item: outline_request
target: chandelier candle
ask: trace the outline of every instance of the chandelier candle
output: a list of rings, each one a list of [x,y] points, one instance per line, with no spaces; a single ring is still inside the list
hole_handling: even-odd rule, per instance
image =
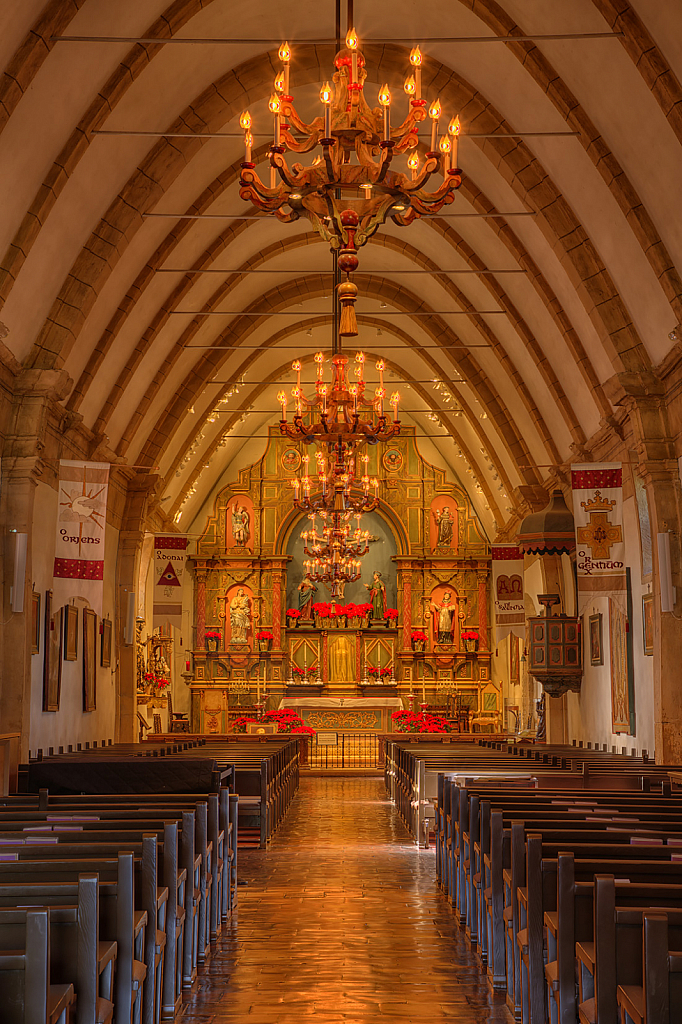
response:
[[[290,69],[291,51],[288,42],[284,42],[280,47],[278,54],[279,58],[283,65],[283,91],[287,99],[292,99],[289,95],[290,89]]]
[[[422,55],[419,46],[415,46],[410,53],[410,63],[414,68],[415,94],[414,98],[417,102],[421,100],[421,75]]]
[[[451,137],[451,143],[452,147],[450,164],[451,168],[457,170],[458,166],[458,144],[461,127],[459,116],[455,116],[450,122],[448,128],[448,132]]]
[[[429,115],[432,120],[431,138],[430,153],[437,153],[438,124],[442,111],[440,100],[437,99],[431,106],[429,109]]]

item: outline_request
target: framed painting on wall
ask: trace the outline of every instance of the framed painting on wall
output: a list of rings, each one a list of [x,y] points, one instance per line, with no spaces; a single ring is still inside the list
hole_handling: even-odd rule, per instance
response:
[[[515,683],[519,683],[520,677],[520,661],[519,650],[520,644],[519,637],[510,632],[509,637],[510,677],[510,682]]]
[[[110,667],[111,663],[112,635],[112,623],[110,619],[106,619],[101,621],[101,650],[100,663],[101,667],[106,668]]]
[[[64,660],[71,661],[76,661],[78,654],[78,608],[74,605],[66,605],[63,610],[64,614],[64,637],[63,654]]]
[[[40,616],[41,596],[39,592],[33,591],[32,594],[31,619],[31,653],[35,654],[39,653],[40,647],[40,639],[41,625]]]
[[[600,666],[604,664],[603,647],[603,622],[601,613],[597,613],[589,616],[589,633],[590,655],[590,664],[593,666]]]
[[[45,596],[44,623],[43,688],[43,711],[55,712],[59,710],[62,666],[62,647],[63,643],[62,620],[62,612],[60,608],[53,616],[52,609],[52,591],[48,590]]]
[[[642,597],[643,648],[645,655],[649,656],[653,655],[654,645],[653,601],[653,594],[647,594]]]
[[[96,706],[96,647],[97,625],[97,615],[92,609],[84,608],[83,613],[83,712],[95,711]]]

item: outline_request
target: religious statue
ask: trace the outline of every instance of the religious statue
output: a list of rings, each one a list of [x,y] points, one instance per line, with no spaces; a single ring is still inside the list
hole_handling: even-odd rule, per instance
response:
[[[449,506],[445,506],[440,510],[434,510],[434,516],[437,526],[437,547],[452,547],[453,543],[453,533],[454,517]]]
[[[536,742],[546,742],[546,721],[545,717],[546,711],[546,696],[544,692],[541,697],[536,700],[536,711],[538,718],[538,722],[536,732]]]
[[[251,623],[251,618],[249,600],[248,596],[245,594],[244,589],[240,587],[230,603],[230,607],[231,643],[246,643],[248,638],[248,633]]]
[[[452,600],[452,595],[450,591],[446,591],[443,595],[442,600],[440,605],[432,601],[431,604],[431,611],[437,615],[436,630],[439,644],[451,644],[453,641],[453,623],[456,611],[456,607]]]
[[[236,500],[231,511],[231,519],[233,539],[236,545],[245,547],[248,543],[250,535],[250,516],[248,511],[244,505],[240,506]]]
[[[386,587],[382,579],[382,573],[379,571],[374,571],[371,584],[364,584],[365,588],[369,590],[369,598],[372,605],[372,618],[376,620],[383,620],[386,616],[387,606]]]
[[[312,606],[314,602],[314,598],[318,588],[314,584],[309,578],[304,577],[297,588],[298,594],[298,608],[301,613],[301,620],[311,620],[313,616]]]

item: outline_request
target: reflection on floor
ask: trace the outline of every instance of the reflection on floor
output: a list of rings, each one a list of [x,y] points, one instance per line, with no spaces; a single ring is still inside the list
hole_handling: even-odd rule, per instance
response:
[[[285,822],[268,851],[240,851],[239,874],[249,885],[239,887],[239,911],[181,1014],[182,1024],[206,1024],[242,1020],[257,1024],[274,1024],[389,1021],[393,1024],[421,1021],[467,1024],[510,1024],[512,1019],[501,1000],[493,1001],[483,976],[456,925],[453,913],[434,882],[434,851],[417,851],[385,795],[382,778],[305,777]]]

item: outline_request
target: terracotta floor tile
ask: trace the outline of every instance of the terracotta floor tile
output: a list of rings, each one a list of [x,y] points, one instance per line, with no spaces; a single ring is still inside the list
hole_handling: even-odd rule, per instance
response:
[[[180,1018],[181,1024],[327,1024],[419,1024],[423,1021],[465,1024],[510,1024],[512,1019],[502,1001],[492,998],[475,956],[468,949],[451,909],[435,885],[435,853],[416,849],[386,797],[382,780],[373,778],[308,778],[304,778],[288,815],[268,851],[240,850],[238,876],[249,883],[238,887],[239,908],[184,1005]]]

